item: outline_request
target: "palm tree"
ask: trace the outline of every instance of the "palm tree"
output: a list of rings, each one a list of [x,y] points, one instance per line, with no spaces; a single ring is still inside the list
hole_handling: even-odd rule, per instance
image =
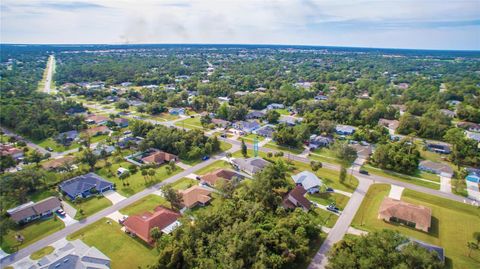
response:
[[[147,184],[147,180],[148,172],[146,169],[142,169],[141,172],[142,175],[144,179],[145,183],[146,184]]]
[[[479,247],[480,246],[476,243],[472,241],[468,241],[470,242],[467,242],[467,247],[469,248],[469,252],[468,257],[471,257],[471,254],[472,250],[477,250]]]

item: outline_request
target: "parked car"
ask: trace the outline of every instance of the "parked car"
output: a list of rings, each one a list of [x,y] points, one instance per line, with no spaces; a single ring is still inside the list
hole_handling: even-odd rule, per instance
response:
[[[47,147],[46,150],[50,152],[53,152],[53,149],[51,147]]]
[[[369,175],[369,172],[365,170],[359,170],[359,172],[360,174]]]
[[[206,155],[202,157],[202,160],[205,161],[209,159],[210,157],[207,155]]]
[[[59,209],[55,212],[58,212],[56,213],[62,216],[65,216],[66,214],[64,210],[60,209]]]
[[[330,187],[329,186],[326,190],[326,192],[334,192],[334,189]]]
[[[196,176],[195,179],[197,180],[201,180],[201,177],[200,176]]]
[[[340,211],[341,210],[334,205],[336,204],[331,204],[327,206],[327,210],[328,210],[335,213],[339,213]]]

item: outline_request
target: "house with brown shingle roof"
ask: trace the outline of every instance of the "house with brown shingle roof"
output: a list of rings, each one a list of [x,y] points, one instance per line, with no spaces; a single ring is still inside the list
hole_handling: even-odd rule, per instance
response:
[[[50,197],[35,203],[31,202],[24,204],[12,209],[7,210],[12,220],[18,223],[27,223],[36,219],[42,218],[43,217],[50,216],[57,210],[61,209],[61,204],[60,200],[56,197]]]
[[[306,211],[310,210],[311,206],[311,202],[304,195],[308,192],[300,185],[298,185],[292,190],[287,194],[283,201],[283,207],[290,209],[293,209],[297,207],[301,207],[302,209]]]
[[[208,173],[201,177],[201,183],[213,187],[217,182],[217,181],[221,179],[230,180],[234,177],[237,177],[241,179],[244,177],[242,175],[233,171],[225,169],[219,169],[212,172]]]
[[[212,191],[209,190],[200,186],[196,185],[189,188],[179,192],[182,196],[182,203],[185,207],[190,209],[195,207],[198,206],[203,206],[207,204],[211,199],[210,195]]]
[[[129,216],[123,223],[125,227],[126,232],[138,237],[149,244],[153,244],[154,241],[150,234],[151,230],[156,227],[160,229],[164,233],[168,234],[176,227],[180,225],[179,219],[181,214],[161,206],[155,208],[153,213],[146,212],[141,215],[137,215]]]
[[[90,124],[95,124],[99,125],[107,123],[107,122],[109,119],[108,117],[101,115],[97,115],[93,114],[86,117],[85,121]]]
[[[378,219],[382,219],[388,222],[398,222],[414,228],[420,230],[427,232],[431,226],[432,212],[430,208],[424,206],[416,205],[387,197],[383,200],[378,213]]]
[[[95,136],[105,134],[106,134],[111,131],[110,130],[108,127],[101,125],[103,126],[98,126],[90,128],[84,131],[86,133],[90,136]]]
[[[172,160],[177,161],[178,159],[178,157],[176,155],[164,152],[165,151],[155,150],[151,153],[151,154],[141,159],[143,163],[148,164],[153,164],[151,163],[158,164],[162,164],[166,162],[170,162]]]
[[[65,165],[72,164],[75,162],[75,157],[73,156],[66,156],[56,159],[49,160],[41,164],[42,168],[46,170],[55,170],[60,168]]]

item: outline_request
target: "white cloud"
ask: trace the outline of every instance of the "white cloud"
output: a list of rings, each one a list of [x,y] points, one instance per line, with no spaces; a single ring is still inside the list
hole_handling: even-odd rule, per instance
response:
[[[78,0],[74,1],[58,0],[2,0],[1,35],[2,42],[17,43],[224,43],[302,44],[354,46],[462,49],[480,49],[480,2],[476,0],[459,1],[385,0],[224,0],[213,1],[203,0],[130,0]]]

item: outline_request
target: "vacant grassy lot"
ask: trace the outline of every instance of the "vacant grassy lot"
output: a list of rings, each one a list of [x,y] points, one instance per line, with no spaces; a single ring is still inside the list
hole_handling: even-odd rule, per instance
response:
[[[302,148],[295,148],[287,147],[279,145],[272,141],[272,142],[267,143],[264,147],[272,149],[286,152],[291,153],[296,155],[301,153],[305,150]]]
[[[313,208],[310,213],[311,214],[316,217],[319,221],[320,225],[330,228],[332,228],[335,224],[338,219],[338,216],[332,213],[319,208]]]
[[[30,257],[31,259],[36,260],[40,259],[47,255],[52,253],[55,249],[55,248],[51,246],[47,246],[31,254]]]
[[[225,169],[232,169],[232,166],[226,161],[222,160],[218,160],[203,168],[196,171],[195,173],[198,175],[204,175],[208,173],[222,168]]]
[[[48,138],[48,139],[33,141],[31,142],[33,142],[39,146],[45,148],[50,148],[55,152],[61,152],[72,149],[80,147],[80,144],[76,143],[72,143],[71,145],[67,147],[63,145],[58,143],[52,138]]]
[[[93,196],[86,199],[84,199],[79,202],[73,202],[67,199],[65,199],[68,203],[77,209],[77,212],[74,218],[78,220],[80,220],[96,213],[112,205],[111,201],[106,198],[102,196]]]
[[[67,239],[70,240],[80,239],[89,246],[94,246],[106,255],[111,259],[111,265],[113,269],[134,268],[144,268],[155,263],[158,253],[156,249],[147,245],[140,240],[132,237],[121,231],[121,226],[118,224],[112,221],[107,222],[106,217],[68,236]]]
[[[237,138],[238,141],[241,141],[242,139],[246,142],[244,143],[253,143],[255,138],[257,138],[258,143],[259,142],[264,140],[265,138],[261,136],[254,134],[247,134],[249,135],[242,136]]]
[[[349,197],[346,196],[338,193],[317,193],[313,194],[306,194],[308,195],[306,197],[310,200],[322,205],[328,205],[332,203],[336,203],[337,207],[343,210],[348,202],[349,198]]]
[[[176,126],[183,127],[190,129],[204,129],[200,121],[200,117],[195,117],[193,118],[187,118],[184,120],[179,121],[175,123]]]
[[[396,230],[407,236],[433,244],[441,246],[445,248],[447,268],[478,268],[480,265],[480,251],[472,251],[472,257],[468,257],[468,253],[467,242],[473,240],[472,236],[473,232],[480,231],[480,210],[472,206],[429,195],[406,189],[403,193],[402,200],[415,204],[427,206],[432,209],[432,226],[429,233],[422,232],[408,227],[388,223],[377,219],[378,209],[383,198],[388,195],[390,186],[385,184],[376,184],[371,186],[362,204],[353,221],[353,226],[364,230],[371,231],[378,229],[389,229]]]
[[[178,190],[183,190],[188,188],[194,185],[198,185],[198,181],[194,180],[190,178],[183,178],[179,180],[172,184],[169,185],[171,185],[173,189]]]
[[[148,211],[149,212],[153,212],[154,208],[155,208],[160,205],[171,208],[170,207],[170,203],[164,198],[154,194],[151,194],[120,210],[121,213],[125,215],[130,215],[141,214]]]
[[[318,148],[309,154],[309,159],[316,161],[324,162],[329,163],[341,165],[349,166],[352,164],[337,158],[332,150],[328,148]]]
[[[421,172],[417,175],[425,179],[431,181],[424,181],[417,178],[406,175],[401,174],[387,170],[378,169],[369,165],[365,165],[361,168],[369,172],[369,173],[390,178],[401,181],[421,186],[437,190],[441,189],[440,188],[440,184],[434,183],[440,180],[436,177],[438,180],[435,181],[431,179],[435,179],[432,174]]]
[[[42,220],[38,220],[26,225],[22,226],[18,228],[9,230],[3,238],[1,245],[1,249],[8,253],[11,253],[23,248],[37,241],[46,236],[51,234],[64,228],[64,223],[60,220],[55,217],[48,219]],[[23,236],[24,240],[22,244],[18,243],[15,237],[18,233]]]
[[[131,164],[125,161],[122,161],[118,163],[113,162],[112,157],[108,160],[113,164],[110,168],[105,167],[103,161],[99,164],[103,167],[96,172],[97,174],[111,182],[116,184],[116,190],[122,195],[127,197],[132,195],[146,188],[162,181],[167,178],[172,176],[182,171],[180,167],[176,166],[176,170],[169,174],[167,171],[167,165],[163,165],[155,169],[156,173],[153,177],[148,176],[146,177],[142,176],[141,172],[138,168],[138,171],[122,181],[121,179],[116,176],[116,172],[119,167],[128,168]],[[128,185],[124,185],[123,183],[128,183]]]

